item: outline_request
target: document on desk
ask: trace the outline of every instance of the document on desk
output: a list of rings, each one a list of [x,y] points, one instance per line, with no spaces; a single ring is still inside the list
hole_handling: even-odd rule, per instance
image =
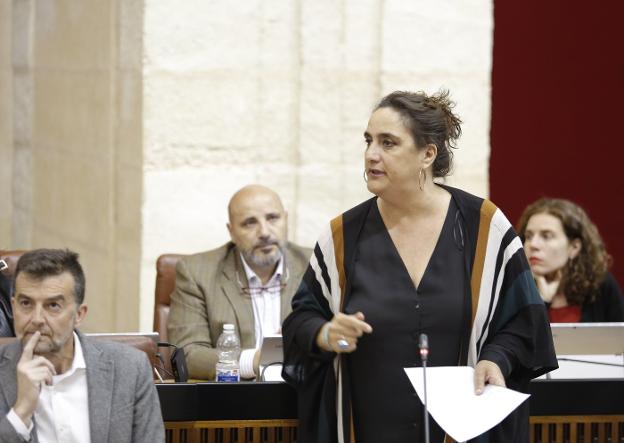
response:
[[[486,385],[483,393],[478,396],[474,393],[474,369],[470,367],[428,367],[426,372],[427,382],[427,400],[429,413],[448,435],[458,442],[463,442],[475,437],[487,431],[499,423],[530,396],[500,386]],[[420,399],[424,403],[423,368],[404,368]]]

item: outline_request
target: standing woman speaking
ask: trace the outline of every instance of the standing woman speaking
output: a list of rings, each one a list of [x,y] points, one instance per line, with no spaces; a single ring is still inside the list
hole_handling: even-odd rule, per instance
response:
[[[395,92],[382,99],[372,114],[365,131],[364,178],[373,197],[332,220],[320,237],[292,305],[293,311],[283,324],[285,355],[283,377],[298,389],[299,442],[383,443],[423,441],[422,405],[402,368],[421,365],[418,349],[419,334],[428,334],[430,347],[429,366],[475,366],[475,391],[480,393],[487,382],[526,392],[529,380],[557,367],[546,310],[537,290],[520,241],[508,220],[491,202],[450,187],[435,183],[433,179],[447,176],[452,166],[452,149],[461,133],[460,122],[446,91],[428,97],[425,93]],[[489,442],[528,442],[528,401],[489,433]],[[431,442],[443,443],[445,433],[432,421]]]

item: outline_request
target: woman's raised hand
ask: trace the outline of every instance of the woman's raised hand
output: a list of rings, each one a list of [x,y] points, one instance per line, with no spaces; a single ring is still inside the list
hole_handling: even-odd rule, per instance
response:
[[[552,280],[548,281],[544,275],[534,275],[537,287],[541,297],[545,303],[550,303],[557,292],[561,279],[561,272],[557,271],[556,275]]]

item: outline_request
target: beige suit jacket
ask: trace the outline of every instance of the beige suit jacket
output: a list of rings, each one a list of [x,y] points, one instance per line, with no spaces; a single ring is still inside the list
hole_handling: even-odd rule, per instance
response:
[[[168,332],[171,343],[184,347],[190,378],[213,380],[215,375],[215,365],[217,361],[216,343],[225,322],[234,324],[241,340],[242,349],[255,348],[255,329],[252,303],[249,297],[242,294],[238,279],[242,284],[247,285],[246,275],[240,259],[240,253],[234,244],[230,242],[220,248],[186,257],[179,261],[176,268],[176,287],[171,296],[170,314],[168,320]],[[299,285],[311,254],[311,250],[288,243],[285,249],[284,265],[288,272],[288,279],[281,295],[281,316],[282,322],[291,311],[291,300]]]

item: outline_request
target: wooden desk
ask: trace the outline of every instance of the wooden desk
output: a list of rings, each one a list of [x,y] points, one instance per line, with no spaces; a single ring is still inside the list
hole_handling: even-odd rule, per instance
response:
[[[167,435],[167,441],[174,443],[284,443],[297,442],[297,408],[295,390],[283,383],[266,382],[233,384],[199,383],[157,384]],[[591,443],[624,443],[624,379],[606,380],[535,380],[530,385],[531,443]]]
[[[297,427],[297,414],[296,393],[290,386],[284,383],[265,382],[261,383],[245,382],[234,384],[221,384],[212,382],[191,384],[187,383],[165,384],[157,384],[167,435],[167,443],[296,443]]]
[[[595,443],[624,443],[624,379],[545,380],[541,379],[532,381],[529,390],[531,394],[530,403],[530,439],[531,443]]]

